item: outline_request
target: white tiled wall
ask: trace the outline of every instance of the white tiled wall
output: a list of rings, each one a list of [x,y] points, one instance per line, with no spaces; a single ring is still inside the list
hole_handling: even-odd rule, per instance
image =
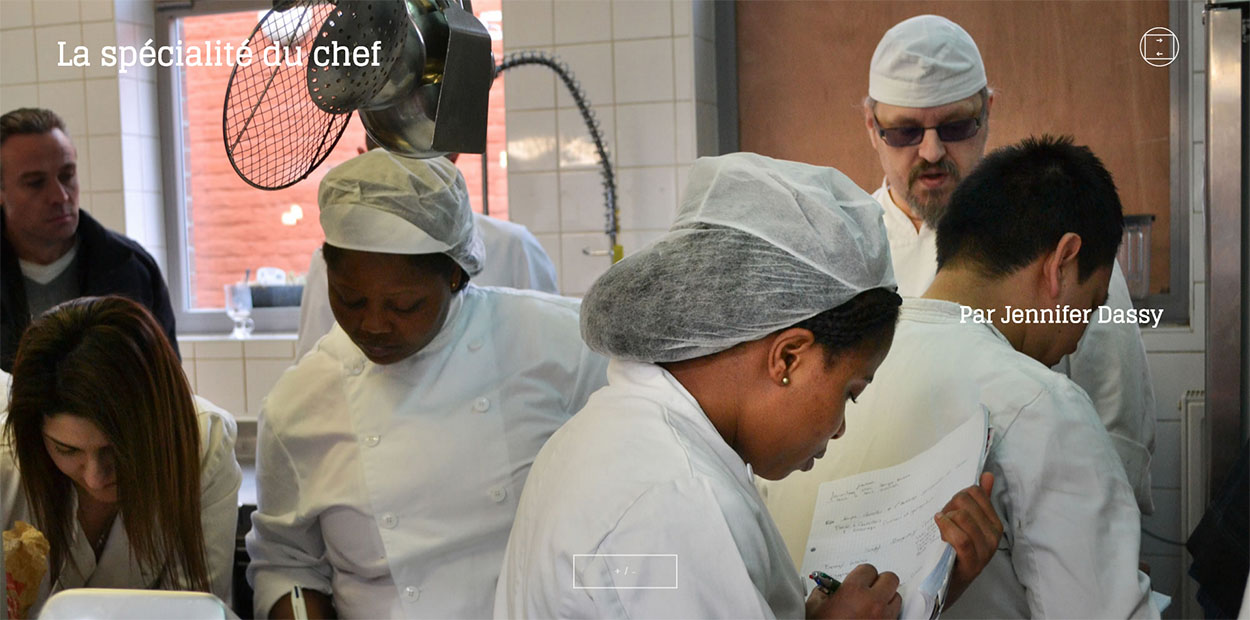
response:
[[[238,423],[236,454],[246,469],[254,462],[257,419],[264,399],[282,374],[295,362],[295,335],[258,335],[246,341],[239,341],[222,338],[196,336],[182,337],[178,339],[184,370],[193,390],[199,395],[230,412]],[[254,483],[248,482],[245,475],[244,488],[241,492],[241,501],[254,503]]]
[[[179,338],[179,348],[183,358],[183,366],[195,392],[232,413],[238,420],[254,420],[259,414],[263,400],[283,372],[294,363],[295,336],[257,336],[245,341],[192,336]]]
[[[1189,237],[1190,281],[1190,325],[1145,330],[1143,335],[1154,383],[1157,413],[1156,448],[1152,463],[1152,477],[1155,514],[1143,518],[1143,529],[1170,541],[1183,543],[1191,532],[1181,531],[1180,446],[1180,402],[1186,391],[1204,389],[1205,315],[1205,228],[1203,217],[1205,114],[1205,32],[1202,20],[1202,1],[1192,0],[1188,47],[1191,53],[1192,93],[1190,118],[1194,145],[1194,159],[1191,169],[1193,193]],[[1182,547],[1144,535],[1142,542],[1143,560],[1152,566],[1152,588],[1179,599],[1183,580],[1189,580],[1187,560],[1183,558]],[[1183,601],[1174,600],[1173,606],[1163,613],[1163,618],[1181,618]]]
[[[0,70],[0,111],[35,105],[52,109],[63,117],[78,151],[80,204],[107,227],[122,232],[144,245],[164,270],[166,261],[161,194],[158,116],[154,70],[138,67],[119,75],[117,67],[100,66],[101,49],[106,46],[142,45],[155,34],[153,0],[0,0],[0,56],[5,60]],[[92,67],[59,66],[62,41],[65,45],[64,61],[71,61],[75,46],[86,46]]]
[[[621,228],[620,242],[628,255],[669,228],[685,179],[685,170],[698,154],[714,154],[715,138],[699,140],[695,111],[711,114],[710,127],[715,128],[715,81],[709,66],[696,68],[695,49],[713,50],[714,37],[709,0],[503,0],[504,51],[539,50],[555,53],[568,65],[584,89],[604,131],[606,144],[616,171]],[[558,266],[562,293],[579,297],[610,264],[609,258],[585,255],[585,250],[607,250],[604,203],[594,148],[572,98],[546,67],[521,67],[507,73],[508,184],[510,217],[530,228]]]

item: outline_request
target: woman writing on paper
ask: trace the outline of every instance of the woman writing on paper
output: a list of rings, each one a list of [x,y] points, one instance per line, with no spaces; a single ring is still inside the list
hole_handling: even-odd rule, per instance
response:
[[[536,458],[518,509],[496,595],[495,617],[897,617],[901,604],[897,577],[864,564],[854,569],[832,597],[817,589],[805,602],[802,583],[753,483],[753,474],[775,480],[814,463],[830,439],[843,434],[843,405],[866,389],[889,347],[901,298],[896,296],[879,206],[838,171],[742,153],[698,160],[674,226],[664,237],[614,266],[593,285],[583,303],[582,332],[590,347],[610,356],[607,387],[595,393],[582,411],[552,437]],[[1002,527],[988,503],[988,481],[957,494],[937,521],[943,537],[957,549],[954,593],[979,572],[994,552]]]
[[[159,324],[146,309],[125,297],[83,297],[54,307],[30,325],[21,338],[13,368],[10,400],[0,450],[0,503],[5,530],[21,519],[41,530],[50,544],[49,564],[39,600],[54,591],[79,587],[184,589],[209,592],[229,601],[241,471],[234,455],[235,423],[229,414],[192,394],[178,358]]]

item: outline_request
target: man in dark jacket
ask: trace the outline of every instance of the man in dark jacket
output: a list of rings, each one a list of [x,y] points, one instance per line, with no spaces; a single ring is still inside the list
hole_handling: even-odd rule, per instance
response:
[[[47,109],[21,108],[0,116],[0,370],[10,371],[20,337],[32,318],[61,302],[78,297],[114,294],[126,296],[145,305],[159,321],[176,351],[174,316],[166,285],[153,258],[135,241],[109,230],[79,209],[76,151],[59,116]]]

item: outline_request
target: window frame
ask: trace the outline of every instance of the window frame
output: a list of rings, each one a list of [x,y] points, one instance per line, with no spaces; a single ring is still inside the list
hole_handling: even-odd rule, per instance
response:
[[[164,188],[162,206],[166,224],[167,282],[179,335],[226,335],[233,329],[233,322],[226,315],[224,309],[198,309],[190,307],[190,258],[188,253],[187,216],[185,205],[188,172],[184,169],[183,146],[187,128],[181,101],[177,94],[182,92],[182,76],[179,67],[157,66],[158,105],[161,131],[161,168]],[[155,22],[157,46],[171,45],[175,39],[176,21],[182,18],[253,10],[260,11],[272,8],[272,0],[207,0],[157,6]],[[255,325],[254,333],[265,334],[298,333],[300,306],[274,308],[254,308],[251,315]]]
[[[1133,302],[1136,308],[1155,308],[1163,310],[1162,323],[1177,325],[1192,325],[1191,306],[1192,283],[1199,275],[1190,273],[1190,229],[1193,207],[1195,172],[1192,168],[1197,150],[1193,133],[1193,60],[1189,51],[1193,47],[1189,39],[1191,32],[1191,5],[1185,0],[1169,0],[1169,28],[1178,35],[1186,47],[1169,67],[1170,99],[1170,159],[1169,163],[1170,187],[1169,274],[1169,292],[1153,294]]]

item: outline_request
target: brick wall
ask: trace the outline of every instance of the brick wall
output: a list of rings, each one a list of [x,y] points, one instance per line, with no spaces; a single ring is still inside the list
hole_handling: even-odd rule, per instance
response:
[[[318,221],[316,194],[319,181],[332,166],[354,156],[364,142],[365,131],[355,116],[327,160],[305,180],[279,191],[260,191],[238,178],[224,152],[221,117],[224,96],[232,68],[228,67],[185,67],[184,113],[188,124],[184,138],[187,152],[188,257],[192,308],[223,307],[223,285],[241,279],[247,269],[270,266],[301,274],[307,270],[310,254],[324,240]],[[507,219],[507,185],[499,154],[505,145],[503,78],[492,86],[488,132],[489,196],[491,216]],[[256,10],[183,19],[181,39],[188,45],[203,45],[203,41],[239,42],[247,37],[255,27],[260,14]],[[481,158],[465,155],[457,162],[464,174],[475,210],[481,211]],[[500,0],[485,0],[473,3],[479,13],[499,10]],[[303,216],[292,225],[283,224],[282,217],[293,209],[297,204]],[[502,53],[502,41],[494,41],[496,58]]]

